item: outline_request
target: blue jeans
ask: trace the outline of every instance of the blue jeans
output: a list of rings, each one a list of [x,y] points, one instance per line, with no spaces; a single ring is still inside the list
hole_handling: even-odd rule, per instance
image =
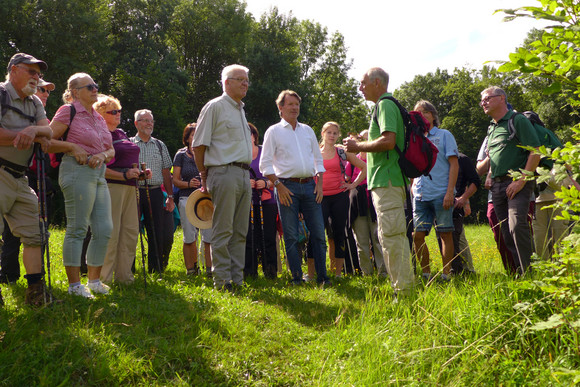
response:
[[[104,177],[105,171],[105,166],[94,169],[86,165],[79,165],[73,156],[64,156],[60,165],[59,182],[64,196],[67,221],[66,233],[63,244],[63,262],[65,266],[80,267],[81,255],[83,244],[89,225],[91,226],[92,237],[87,252],[87,264],[91,266],[103,266],[107,249],[112,230],[111,201],[108,186]]]
[[[314,192],[315,185],[314,181],[302,184],[288,180],[282,180],[284,185],[293,193],[291,206],[285,206],[280,203],[276,189],[276,196],[281,222],[283,227],[286,252],[293,281],[302,281],[302,277],[301,258],[298,251],[299,219],[299,213],[302,213],[307,227],[310,232],[310,236],[317,275],[317,282],[322,283],[328,279],[326,272],[326,242],[324,230],[324,223],[321,204],[316,202],[316,196]]]

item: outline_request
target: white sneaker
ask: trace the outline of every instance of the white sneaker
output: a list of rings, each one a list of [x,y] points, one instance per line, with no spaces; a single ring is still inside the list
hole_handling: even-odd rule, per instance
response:
[[[88,288],[94,292],[94,293],[103,294],[109,294],[110,287],[108,285],[104,284],[100,281],[99,282],[93,283],[88,283]]]
[[[304,274],[303,277],[304,282],[308,282],[307,283],[314,281],[314,278],[310,277],[308,274]]]
[[[68,293],[70,294],[84,297],[88,299],[93,299],[95,298],[88,288],[81,284],[71,288],[69,286]]]

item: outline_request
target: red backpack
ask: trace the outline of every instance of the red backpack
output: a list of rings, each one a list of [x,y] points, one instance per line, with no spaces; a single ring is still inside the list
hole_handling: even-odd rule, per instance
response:
[[[438,152],[437,148],[425,135],[429,129],[429,123],[420,112],[416,111],[408,112],[394,97],[386,96],[378,100],[373,115],[373,119],[378,126],[377,111],[379,102],[384,99],[388,99],[394,102],[398,107],[402,117],[405,128],[405,138],[403,151],[396,144],[395,148],[399,156],[398,163],[404,175],[410,178],[415,178],[423,175],[428,176],[436,161]]]

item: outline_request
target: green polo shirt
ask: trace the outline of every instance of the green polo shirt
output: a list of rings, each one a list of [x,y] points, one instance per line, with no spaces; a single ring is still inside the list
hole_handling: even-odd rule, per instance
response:
[[[541,145],[535,129],[530,121],[524,116],[519,114],[514,117],[514,126],[516,131],[516,135],[513,139],[509,140],[508,120],[516,113],[510,110],[496,123],[492,121],[488,129],[488,145],[491,167],[492,177],[498,177],[505,176],[511,170],[518,170],[525,167],[529,156],[529,151],[522,149],[519,145],[538,147]]]
[[[395,149],[384,152],[369,152],[367,155],[367,172],[368,188],[388,187],[389,183],[395,187],[404,186],[406,177],[404,177],[398,163],[399,156]],[[405,129],[402,117],[398,108],[394,102],[385,99],[376,104],[378,124],[371,118],[369,129],[369,141],[375,140],[381,136],[383,132],[392,132],[396,133],[396,142],[400,149],[404,149],[404,137]],[[392,96],[392,93],[386,93],[381,96]]]

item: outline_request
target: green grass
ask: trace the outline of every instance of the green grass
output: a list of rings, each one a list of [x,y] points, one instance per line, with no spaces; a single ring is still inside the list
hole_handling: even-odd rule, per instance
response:
[[[24,306],[25,280],[1,288],[7,305],[0,312],[0,385],[108,385],[236,385],[264,386],[275,385],[357,385],[548,385],[571,384],[568,379],[557,379],[558,368],[576,369],[580,363],[575,354],[554,335],[535,336],[522,328],[528,323],[513,307],[525,295],[504,272],[488,226],[468,226],[467,230],[478,277],[456,278],[444,285],[419,286],[416,297],[393,303],[391,285],[374,277],[348,277],[335,281],[334,287],[322,289],[310,284],[300,287],[289,287],[286,275],[272,282],[260,277],[233,294],[213,290],[210,279],[186,276],[181,255],[181,232],[177,231],[169,268],[163,277],[150,275],[144,291],[139,252],[135,285],[127,286],[114,285],[111,294],[90,301],[66,295],[67,284],[60,256],[63,232],[54,229],[51,237],[53,293],[64,302],[49,308],[34,309]],[[428,239],[434,271],[441,268],[441,260],[431,235]]]

